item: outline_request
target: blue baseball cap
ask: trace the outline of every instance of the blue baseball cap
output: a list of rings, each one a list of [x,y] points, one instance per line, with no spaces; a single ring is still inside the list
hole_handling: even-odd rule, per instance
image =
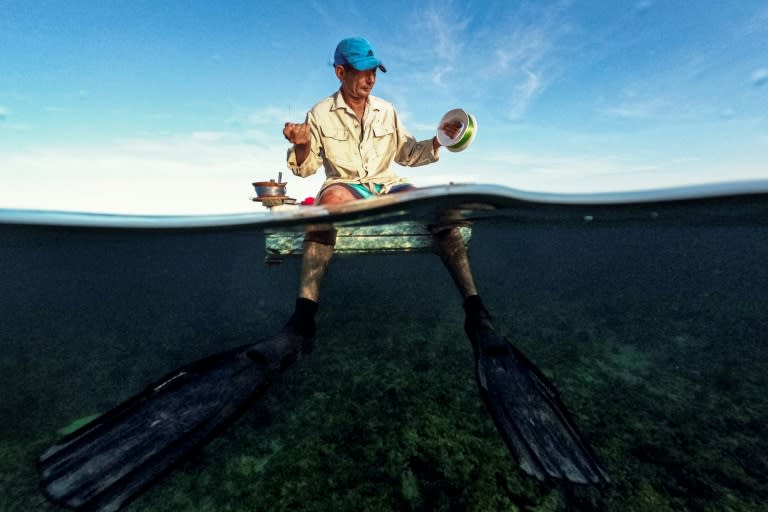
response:
[[[334,66],[348,64],[357,71],[361,71],[379,68],[382,72],[386,72],[386,68],[376,56],[371,44],[365,39],[360,37],[345,38],[337,45],[334,56]]]

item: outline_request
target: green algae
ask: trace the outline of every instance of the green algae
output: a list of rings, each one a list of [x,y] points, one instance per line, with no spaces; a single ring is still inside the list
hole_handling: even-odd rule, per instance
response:
[[[609,488],[574,487],[538,482],[520,471],[487,415],[474,382],[471,349],[461,327],[462,312],[451,286],[436,287],[431,301],[417,301],[423,289],[408,281],[397,284],[398,293],[363,287],[358,280],[328,296],[369,293],[380,298],[376,312],[363,300],[351,305],[338,300],[322,305],[316,350],[280,376],[258,403],[222,434],[125,509],[144,512],[363,511],[672,511],[763,511],[768,500],[766,440],[768,352],[765,342],[767,302],[715,293],[683,296],[623,293],[601,297],[590,291],[569,293],[508,288],[487,300],[498,325],[553,381],[613,481]],[[236,295],[207,296],[199,290],[188,297],[184,294],[127,312],[79,310],[81,325],[46,321],[39,308],[28,308],[28,325],[40,325],[25,338],[35,355],[3,356],[3,435],[0,444],[0,511],[56,511],[38,492],[35,458],[56,438],[57,427],[88,411],[108,409],[171,368],[227,346],[244,343],[280,326],[260,302],[250,302],[235,319],[217,316],[216,309],[238,309]],[[148,291],[136,292],[132,281],[114,301],[144,304]],[[45,334],[54,332],[72,344],[48,344]],[[293,288],[273,301],[289,305]],[[179,306],[174,317],[162,319],[171,304]],[[132,338],[118,333],[135,325]],[[245,284],[241,297],[253,293]],[[158,293],[147,281],[141,286]]]
[[[100,416],[100,414],[92,414],[78,419],[67,425],[57,430],[57,434],[64,436],[69,434],[75,431],[89,423]]]

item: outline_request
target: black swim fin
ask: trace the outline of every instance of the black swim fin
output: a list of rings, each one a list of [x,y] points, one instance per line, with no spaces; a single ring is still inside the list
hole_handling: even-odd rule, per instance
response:
[[[465,327],[474,349],[476,364],[476,375],[481,394],[500,434],[524,471],[540,480],[558,479],[581,484],[601,484],[609,482],[609,478],[599,465],[591,449],[578,432],[556,389],[536,366],[532,363],[514,346],[496,332],[488,317],[473,321],[467,321]]]
[[[268,385],[270,373],[283,368],[298,356],[305,338],[285,331],[262,342],[236,348],[207,357],[172,372],[137,395],[62,439],[42,454],[39,463],[42,491],[52,502],[81,511],[98,512],[113,512],[169,471],[187,455],[212,437],[239,415]]]

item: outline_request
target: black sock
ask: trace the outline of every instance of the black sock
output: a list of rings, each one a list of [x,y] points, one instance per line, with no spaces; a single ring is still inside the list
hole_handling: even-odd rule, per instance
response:
[[[467,322],[478,322],[482,319],[486,319],[490,320],[490,315],[486,308],[485,308],[479,295],[471,295],[465,299],[463,306],[465,310],[466,318]]]
[[[318,309],[318,303],[306,298],[298,298],[296,301],[295,310],[288,322],[286,326],[291,328],[297,333],[306,337],[313,337],[315,334],[315,315]]]

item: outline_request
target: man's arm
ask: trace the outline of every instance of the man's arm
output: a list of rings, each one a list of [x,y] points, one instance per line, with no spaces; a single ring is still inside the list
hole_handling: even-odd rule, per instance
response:
[[[395,160],[402,165],[413,166],[417,166],[422,165],[436,161],[438,157],[437,153],[441,145],[437,137],[419,142],[410,134],[400,122],[396,112],[395,113],[395,119],[398,135],[398,139],[400,140],[399,147]],[[457,137],[460,132],[462,127],[461,123],[453,121],[444,123],[440,128],[447,136],[453,139]],[[431,152],[428,150],[428,143],[431,147]]]
[[[309,124],[305,122],[300,124],[286,122],[284,127],[283,134],[288,141],[294,144],[294,148],[296,159],[296,163],[300,167],[309,155],[311,150],[311,134]]]
[[[322,159],[321,155],[322,149],[319,137],[319,130],[317,125],[311,112],[309,112],[304,123],[296,123],[286,122],[283,130],[283,134],[286,139],[293,144],[288,151],[287,158],[287,164],[289,169],[296,175],[302,177],[307,177],[315,174],[322,164]]]

